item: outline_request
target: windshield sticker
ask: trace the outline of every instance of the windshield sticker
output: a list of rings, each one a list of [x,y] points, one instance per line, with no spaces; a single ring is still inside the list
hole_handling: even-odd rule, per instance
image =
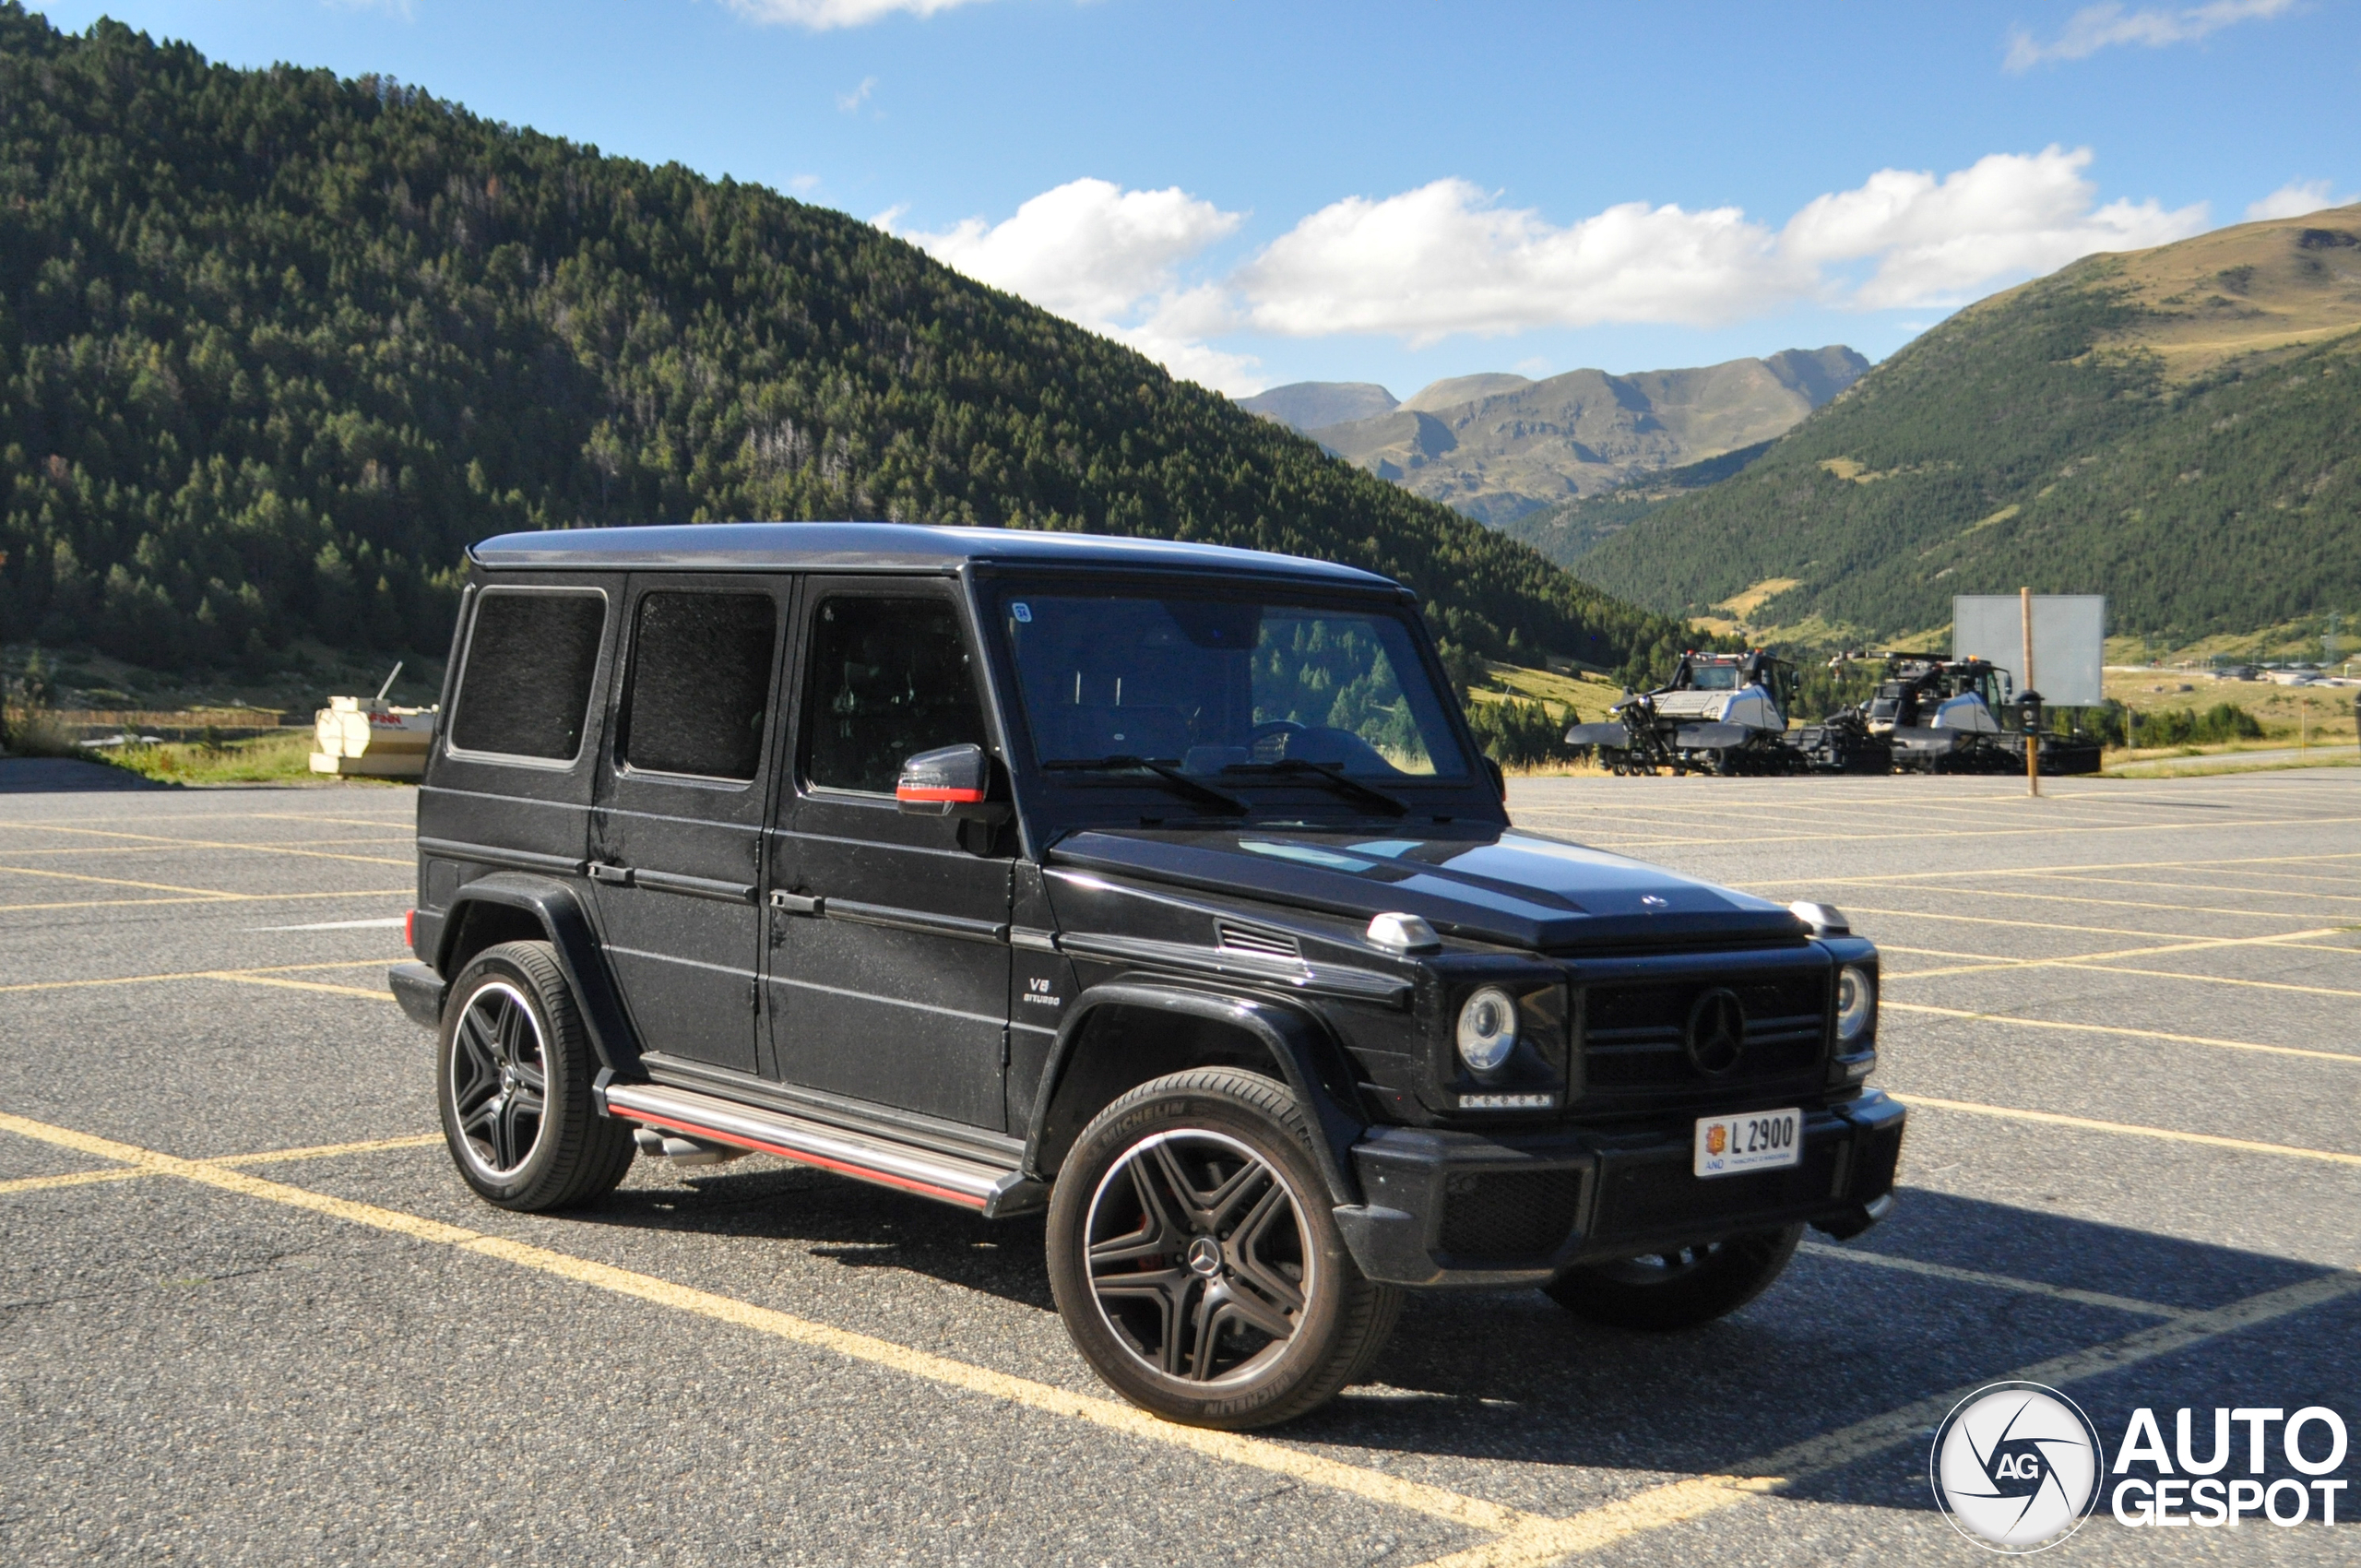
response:
[[[1030,624],[1033,618],[1029,604],[1022,601],[1015,601],[1011,604],[1011,613],[1014,620],[1020,624]]]

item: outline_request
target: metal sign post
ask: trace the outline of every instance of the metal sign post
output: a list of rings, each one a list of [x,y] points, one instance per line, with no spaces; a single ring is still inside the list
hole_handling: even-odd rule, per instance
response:
[[[2023,693],[2035,692],[2034,663],[2034,618],[2030,586],[2021,588],[2020,602],[2022,615],[2023,677]],[[2026,707],[2025,754],[2029,796],[2039,796],[2038,767],[2038,740],[2032,719],[2033,708]]]

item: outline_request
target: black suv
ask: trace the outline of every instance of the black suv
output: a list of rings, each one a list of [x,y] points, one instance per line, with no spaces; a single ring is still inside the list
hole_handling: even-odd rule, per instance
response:
[[[1238,1428],[1286,1420],[1333,1396],[1375,1356],[1408,1288],[1537,1286],[1581,1316],[1639,1329],[1680,1328],[1732,1311],[1777,1277],[1807,1223],[1849,1237],[1889,1206],[1904,1112],[1874,1089],[1877,955],[1824,905],[1785,909],[1621,858],[1512,831],[1497,767],[1477,753],[1408,590],[1356,569],[1246,551],[1050,533],[823,522],[604,529],[505,536],[477,546],[419,808],[420,902],[393,989],[413,1018],[437,1028],[437,1099],[454,1161],[483,1198],[526,1211],[584,1204],[612,1189],[637,1151],[695,1166],[757,1150],[1002,1218],[1047,1210],[1048,1272],[1080,1352],[1124,1396],[1176,1420]]]

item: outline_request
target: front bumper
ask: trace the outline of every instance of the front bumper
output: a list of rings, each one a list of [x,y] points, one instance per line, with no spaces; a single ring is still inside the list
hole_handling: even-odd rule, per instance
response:
[[[1376,1129],[1352,1150],[1367,1201],[1335,1210],[1346,1241],[1364,1275],[1378,1282],[1423,1287],[1492,1287],[1544,1283],[1576,1264],[1644,1254],[1806,1222],[1843,1238],[1862,1232],[1890,1207],[1906,1111],[1878,1090],[1806,1115],[1800,1164],[1785,1170],[1700,1180],[1692,1174],[1690,1123],[1634,1133],[1572,1130],[1499,1134],[1393,1127]]]

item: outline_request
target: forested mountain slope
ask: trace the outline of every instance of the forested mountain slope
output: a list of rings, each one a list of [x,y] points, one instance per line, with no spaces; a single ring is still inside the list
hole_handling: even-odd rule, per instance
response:
[[[0,639],[85,642],[148,664],[267,666],[301,635],[342,646],[441,651],[465,543],[506,529],[651,520],[866,517],[1100,530],[1233,543],[1338,559],[1402,576],[1422,594],[1442,634],[1493,655],[1546,647],[1610,666],[1679,633],[1575,581],[1525,547],[1353,468],[1124,349],[954,273],[867,224],[759,188],[638,163],[485,120],[392,82],[294,68],[235,71],[107,22],[74,38],[8,3],[0,22]]]
[[[2361,207],[2235,227],[2149,252],[2094,256],[1958,314],[1878,367],[1733,479],[1658,506],[1578,559],[1585,578],[1660,610],[1699,612],[1760,587],[1771,590],[1747,612],[1755,627],[1876,636],[1943,626],[1955,592],[2094,591],[2109,595],[2116,631],[2186,636],[2252,629],[2361,602]]]

